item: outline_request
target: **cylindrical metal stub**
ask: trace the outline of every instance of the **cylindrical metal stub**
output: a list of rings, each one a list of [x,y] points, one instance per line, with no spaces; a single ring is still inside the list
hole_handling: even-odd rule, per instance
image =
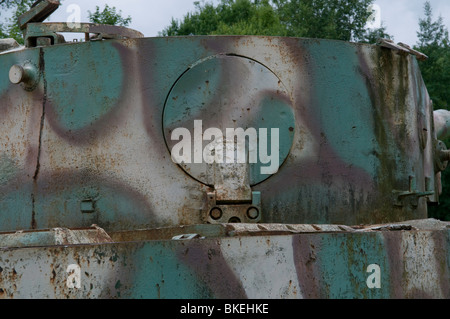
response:
[[[18,84],[25,81],[26,75],[25,70],[22,66],[18,65],[13,65],[10,69],[9,73],[9,77],[10,81],[14,84]]]
[[[30,62],[26,62],[26,63],[22,65],[16,64],[11,67],[9,73],[9,78],[12,84],[18,84],[23,83],[23,87],[28,90],[34,89],[38,81],[38,72],[36,67]]]

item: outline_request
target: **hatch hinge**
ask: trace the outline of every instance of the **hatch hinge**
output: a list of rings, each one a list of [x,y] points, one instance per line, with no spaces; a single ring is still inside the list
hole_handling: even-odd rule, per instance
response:
[[[249,180],[249,165],[247,160],[245,163],[238,163],[233,159],[229,159],[224,163],[213,163],[214,191],[206,193],[206,199],[203,212],[205,221],[209,223],[258,223],[261,219],[261,193],[256,191],[252,191]],[[234,144],[225,144],[229,146]]]

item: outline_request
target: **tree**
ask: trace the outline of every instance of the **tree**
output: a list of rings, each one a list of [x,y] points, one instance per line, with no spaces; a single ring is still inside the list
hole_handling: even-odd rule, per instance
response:
[[[270,4],[268,0],[258,0],[254,1],[246,0],[223,0],[216,7],[211,3],[206,3],[202,4],[198,1],[194,2],[195,8],[194,13],[188,13],[182,21],[172,19],[171,25],[163,30],[159,35],[166,36],[193,35],[286,35],[286,31],[280,23],[278,15]]]
[[[313,38],[338,39],[347,41],[361,39],[365,31],[365,26],[372,13],[368,9],[369,5],[373,4],[373,0],[273,0],[280,13],[281,20],[287,27],[291,36],[299,36]]]
[[[93,14],[91,11],[88,11],[88,16],[89,20],[93,23],[113,25],[122,26],[128,26],[132,20],[131,15],[124,19],[122,16],[122,11],[117,12],[116,7],[110,7],[106,4],[104,8],[101,12],[99,6],[96,6],[96,10]]]
[[[423,78],[427,86],[428,91],[436,109],[441,108],[448,109],[450,105],[450,46],[449,33],[440,15],[436,21],[433,21],[433,14],[430,2],[426,1],[424,6],[425,18],[419,20],[419,25],[420,31],[417,32],[418,42],[414,48],[419,51],[427,55],[429,59],[420,63]]]
[[[1,12],[12,12],[12,16],[5,18],[4,22],[0,22],[0,38],[13,38],[22,45],[24,43],[23,34],[22,30],[18,27],[18,20],[19,16],[23,14],[30,9],[35,0],[0,0],[0,4]],[[0,18],[2,17],[0,14]]]
[[[250,35],[283,36],[287,34],[280,22],[278,15],[270,4],[268,0],[257,1],[252,4],[250,1],[240,1],[234,2],[230,0],[223,2],[219,9],[224,19],[219,21],[218,28],[212,33],[218,35],[228,34],[243,35]]]
[[[367,29],[361,36],[358,42],[365,43],[375,44],[379,38],[389,39],[393,40],[393,36],[387,33],[386,31],[386,27],[383,23],[379,28]]]
[[[443,19],[442,16],[439,16],[437,21],[433,21],[433,14],[431,5],[429,1],[426,1],[424,5],[425,19],[419,19],[419,23],[420,31],[416,32],[419,40],[418,47],[437,46],[448,45],[449,39],[449,35],[448,31],[443,23]]]
[[[365,27],[368,19],[372,13],[368,8],[374,0],[252,0],[223,0],[216,6],[211,3],[195,2],[195,11],[186,15],[182,21],[172,19],[171,24],[159,34],[164,36],[187,35],[209,35],[213,34],[232,35],[260,35],[285,36],[337,39],[349,41],[354,40],[368,42],[375,42],[374,37],[381,34],[385,37],[389,37],[386,33],[384,28],[373,30],[366,30]]]
[[[424,18],[419,19],[419,31],[417,32],[418,42],[413,48],[425,54],[430,58],[428,60],[419,62],[419,64],[424,81],[435,109],[449,109],[450,105],[450,48],[449,33],[443,22],[443,19],[440,15],[437,20],[433,20],[433,12],[430,2],[426,1],[424,5]],[[450,167],[442,173],[443,194],[440,199],[441,203],[436,207],[429,207],[430,217],[450,221]],[[450,138],[443,140],[447,146],[450,146]]]

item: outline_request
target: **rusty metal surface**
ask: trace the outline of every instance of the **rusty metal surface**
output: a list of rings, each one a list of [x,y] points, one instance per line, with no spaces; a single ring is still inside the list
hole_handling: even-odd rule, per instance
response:
[[[416,60],[428,58],[405,44],[380,40],[376,46],[328,40],[250,36],[145,38],[135,30],[91,24],[38,23],[60,4],[56,1],[39,1],[22,19],[27,49],[3,40],[6,49],[0,55],[0,298],[437,298],[450,298],[450,224],[427,219],[427,203],[439,203],[440,172],[447,167],[450,153],[440,140],[447,134],[447,113],[434,111]],[[86,43],[66,43],[60,32],[85,32]],[[179,139],[189,136],[190,145],[180,147]]]
[[[12,233],[0,233],[0,248],[11,248],[44,246],[65,245],[85,244],[102,243],[107,243],[113,241],[109,235],[102,229],[98,227],[91,227],[93,228],[81,229],[77,229],[55,228],[50,230],[30,231],[19,231]]]
[[[183,234],[197,234],[201,237],[214,238],[223,237],[246,236],[266,236],[320,233],[364,232],[414,230],[415,231],[442,231],[450,228],[450,223],[432,219],[424,219],[422,220],[414,220],[396,223],[373,225],[357,225],[353,226],[341,225],[313,224],[254,224],[238,223],[226,224],[204,225],[206,224],[174,227],[113,232],[109,234],[113,242],[139,241],[158,240],[167,240]]]
[[[246,185],[261,198],[259,221],[265,223],[354,225],[393,222],[427,217],[427,202],[437,202],[440,178],[435,166],[436,154],[432,107],[414,55],[403,56],[383,47],[325,40],[237,36],[218,37],[145,38],[56,45],[2,54],[0,63],[3,74],[0,81],[0,145],[0,208],[2,212],[0,230],[7,231],[61,227],[76,228],[97,224],[109,232],[114,231],[177,226],[203,223],[209,215],[207,194],[212,193],[225,200],[228,194],[238,202],[241,194],[242,215],[252,207],[247,193],[233,193],[230,185]],[[276,128],[288,138],[281,138],[279,170],[267,178],[260,178],[258,171],[250,168],[248,184],[244,179],[212,186],[207,177],[191,176],[172,161],[166,129],[176,126],[181,115],[191,125],[188,119],[203,118],[204,128],[225,125],[235,118],[237,125]],[[14,65],[33,65],[35,83],[11,84],[7,74]],[[241,68],[249,64],[249,75],[244,82],[223,70],[224,65]],[[253,74],[258,69],[277,80],[271,87],[263,88]],[[245,95],[249,91],[253,92],[256,113],[241,121],[247,107]],[[198,70],[207,70],[211,76],[184,82],[183,78]],[[182,112],[193,96],[192,108]],[[83,203],[92,207],[90,211],[81,210]],[[220,185],[229,188],[220,192]],[[218,104],[222,112],[215,112]]]
[[[447,225],[431,225],[429,220],[424,228],[430,227],[434,230],[391,230],[381,229],[368,231],[312,232],[284,235],[263,234],[250,236],[212,237],[186,236],[187,240],[171,240],[135,241],[115,243],[24,248],[0,249],[0,298],[178,298],[183,299],[224,298],[237,299],[340,298],[450,298],[450,231]]]
[[[415,56],[418,60],[423,61],[428,59],[428,56],[411,48],[409,45],[402,43],[395,44],[392,40],[388,39],[378,39],[377,41],[377,45],[388,48],[393,50],[398,51],[399,54],[411,54]]]

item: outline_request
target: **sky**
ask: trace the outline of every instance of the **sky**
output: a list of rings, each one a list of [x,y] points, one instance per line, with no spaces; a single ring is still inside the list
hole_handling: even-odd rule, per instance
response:
[[[194,11],[194,0],[91,0],[63,0],[60,8],[52,15],[48,21],[55,22],[67,22],[79,13],[81,17],[81,22],[88,22],[88,11],[94,12],[98,5],[102,10],[106,3],[111,7],[115,7],[122,12],[123,17],[132,16],[132,22],[129,27],[141,32],[147,37],[157,37],[159,32],[169,25],[172,18],[181,19],[186,13]],[[412,46],[417,43],[418,19],[423,16],[423,6],[426,0],[375,0],[379,13],[379,18],[387,28],[388,34],[394,35],[394,41],[408,44]],[[440,15],[443,17],[445,26],[450,30],[450,0],[429,0],[432,6],[435,19]],[[79,11],[74,10],[74,4],[78,5]],[[220,0],[212,0],[215,4]]]

